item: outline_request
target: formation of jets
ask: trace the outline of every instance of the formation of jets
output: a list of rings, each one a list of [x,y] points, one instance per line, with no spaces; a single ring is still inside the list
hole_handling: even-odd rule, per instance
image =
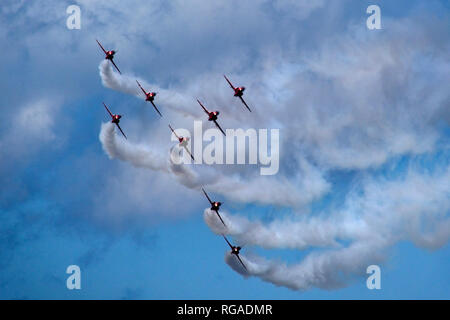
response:
[[[220,206],[223,204],[220,202],[212,201],[204,189],[203,187],[202,190],[210,204],[211,205],[210,210],[215,212],[222,223],[226,228],[226,224],[219,213]],[[246,271],[247,269],[245,265],[241,259],[239,255],[241,248],[240,246],[233,246],[228,240],[225,235],[221,234],[231,249],[231,254],[236,256],[236,257],[244,268]]]
[[[197,101],[204,111],[208,116],[208,121],[212,121],[221,132],[226,135],[224,131],[217,122],[220,111],[209,111],[197,98]],[[224,77],[234,92],[234,96],[239,98],[246,108],[251,112],[251,110],[243,98],[245,87],[242,86],[238,87],[234,87],[230,80],[224,75]],[[135,81],[145,96],[145,100],[151,103],[157,113],[162,117],[161,113],[154,102],[157,92],[147,92],[137,80]],[[210,210],[215,212],[218,218],[225,227],[227,227],[219,212],[220,206],[223,204],[220,202],[212,201],[204,189],[203,187],[202,190],[210,204],[211,205]],[[184,148],[186,152],[190,155],[191,159],[195,161],[193,156],[187,147],[189,139],[186,137],[179,136],[169,123],[169,128],[179,141],[179,146]],[[127,138],[119,124],[120,120],[122,116],[117,114],[113,114],[109,109],[107,105],[103,102],[104,107],[111,117],[111,122],[115,124],[126,140]],[[106,51],[100,42],[96,40],[105,55],[105,59],[110,61],[116,70],[121,74],[121,72],[113,60],[117,51],[114,50]],[[224,234],[221,234],[231,249],[231,254],[236,256],[243,268],[247,270],[245,265],[239,255],[241,248],[240,246],[233,246],[228,240]]]

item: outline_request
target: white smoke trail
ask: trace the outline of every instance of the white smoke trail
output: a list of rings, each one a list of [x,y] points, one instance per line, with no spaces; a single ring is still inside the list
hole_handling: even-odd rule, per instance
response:
[[[231,267],[231,268],[245,277],[249,277],[250,275],[249,271],[250,272],[254,273],[256,271],[252,263],[249,263],[249,260],[244,256],[240,254],[240,257],[245,266],[246,266],[247,270],[243,267],[239,261],[236,256],[235,256],[229,251],[225,253],[224,261]]]
[[[345,286],[355,275],[364,274],[368,265],[380,263],[384,260],[387,249],[400,241],[406,240],[411,241],[421,248],[436,249],[447,243],[450,238],[450,167],[433,175],[425,175],[410,171],[404,180],[384,181],[371,181],[365,184],[362,194],[355,193],[348,198],[343,209],[337,212],[329,214],[326,218],[316,217],[307,218],[301,217],[299,221],[283,219],[272,222],[266,225],[259,221],[251,221],[239,215],[230,215],[225,212],[220,213],[227,226],[223,226],[214,213],[207,208],[204,213],[204,220],[214,233],[232,235],[238,244],[259,246],[268,249],[280,248],[301,249],[312,247],[328,248],[324,251],[310,253],[299,264],[289,265],[276,261],[270,261],[255,255],[246,257],[246,264],[249,274],[274,284],[297,290],[304,290],[313,287],[330,289]],[[224,259],[234,270],[246,276],[232,258]]]
[[[204,220],[213,232],[219,235],[224,234],[229,234],[242,244],[259,246],[266,249],[284,248],[291,249],[306,249],[310,247],[340,247],[339,240],[355,239],[363,236],[367,226],[363,221],[357,222],[349,221],[349,223],[339,223],[339,219],[304,218],[276,220],[268,224],[264,224],[260,221],[250,221],[242,215],[231,215],[224,211],[219,212],[227,225],[226,229],[218,219],[215,213],[209,209],[205,209],[204,216]]]
[[[169,163],[169,169],[181,184],[192,189],[199,189],[203,186],[208,186],[210,191],[224,195],[231,201],[256,203],[266,205],[277,205],[299,207],[311,202],[326,193],[330,187],[318,170],[303,159],[300,159],[297,175],[291,179],[280,176],[279,177],[259,176],[252,178],[244,178],[238,173],[232,174],[224,173],[217,169],[203,166],[201,172],[189,167]],[[99,66],[100,75],[104,86],[128,94],[136,96],[143,99],[143,95],[135,82],[135,78],[114,72],[108,61],[102,61]],[[185,106],[193,103],[193,98],[178,94],[168,90],[161,89],[154,85],[148,85],[145,80],[139,79],[143,86],[161,92],[161,104],[185,115],[198,116],[198,112],[191,113],[184,111],[190,109]],[[131,156],[121,159],[125,161],[133,159],[134,164],[138,160]],[[149,163],[145,166],[150,168],[154,165]],[[132,144],[128,143],[127,147],[132,148]]]
[[[383,262],[389,248],[400,241],[409,240],[419,246],[433,249],[438,248],[450,240],[450,221],[448,214],[450,207],[450,169],[448,168],[440,175],[429,176],[412,172],[403,180],[387,182],[377,181],[367,183],[361,193],[350,194],[343,209],[311,217],[300,217],[276,220],[267,224],[257,220],[252,221],[239,215],[230,215],[221,210],[221,215],[228,227],[223,226],[216,214],[207,208],[204,213],[204,220],[215,234],[230,234],[237,243],[269,249],[291,249],[302,250],[312,248],[321,248],[319,252],[315,251],[307,255],[300,263],[288,265],[280,261],[266,259],[257,255],[248,255],[243,251],[241,257],[249,271],[245,271],[235,257],[227,253],[224,260],[232,269],[244,276],[255,276],[274,284],[296,290],[304,290],[314,287],[329,289],[337,288],[347,285],[349,281],[358,275],[363,275],[368,265]],[[178,182],[189,188],[196,189],[206,185],[209,192],[216,192],[238,202],[285,205],[293,207],[310,202],[328,191],[330,185],[321,177],[322,173],[300,159],[300,165],[304,174],[294,177],[293,181],[302,181],[296,184],[284,178],[270,179],[263,177],[251,179],[224,174],[214,168],[200,168],[183,165],[175,165],[168,160],[163,167],[174,176]],[[127,161],[135,165],[157,170],[161,165],[153,165],[153,157],[144,157],[138,160],[134,155],[139,155],[139,147],[121,140],[128,148],[110,147],[116,140],[101,139],[105,150],[111,157]],[[109,86],[133,94],[131,84],[134,80],[121,77],[114,80],[115,74],[104,78],[109,81]],[[424,233],[423,226],[427,227]]]
[[[245,276],[249,275],[258,277],[265,281],[294,290],[306,290],[315,287],[325,289],[334,289],[346,286],[351,279],[358,275],[364,274],[367,266],[382,262],[384,257],[380,254],[380,250],[384,245],[379,242],[369,242],[367,243],[357,243],[353,244],[348,247],[337,250],[310,254],[300,264],[288,265],[279,261],[265,259],[256,255],[250,256],[240,255],[246,266],[248,273],[241,267],[228,255],[225,260],[233,270]]]
[[[435,28],[418,28],[414,21],[400,20],[392,25],[390,35],[369,40],[359,34],[345,34],[319,49],[315,48],[303,59],[293,59],[303,71],[294,72],[291,63],[273,64],[279,72],[250,72],[248,78],[258,79],[263,86],[255,89],[258,103],[256,110],[271,116],[274,124],[281,123],[284,130],[285,162],[280,167],[284,172],[274,180],[250,179],[238,174],[223,173],[213,168],[200,171],[197,167],[169,165],[171,173],[175,174],[181,183],[191,188],[197,188],[205,182],[208,191],[222,194],[233,201],[296,206],[310,202],[329,191],[330,186],[322,176],[333,170],[355,170],[363,176],[371,174],[382,165],[397,161],[397,157],[436,152],[439,135],[447,143],[447,136],[439,132],[436,119],[443,119],[448,122],[448,90],[442,85],[448,77],[446,72],[448,68],[447,50],[441,50],[440,37],[434,37]],[[236,245],[241,244],[269,249],[316,249],[298,263],[290,264],[268,259],[243,251],[241,256],[249,271],[244,270],[235,257],[227,253],[225,259],[232,269],[245,276],[255,276],[278,286],[283,286],[296,290],[304,290],[314,287],[330,289],[345,286],[356,276],[364,274],[368,265],[382,263],[393,246],[400,241],[410,241],[421,248],[436,249],[447,243],[450,237],[450,167],[432,175],[412,171],[404,178],[388,181],[377,179],[366,182],[363,187],[349,193],[343,206],[309,217],[302,216],[286,217],[267,223],[220,211],[227,227],[223,226],[216,214],[207,208],[204,213],[204,220],[214,233],[232,235]],[[106,86],[125,92],[135,79],[108,79]],[[207,92],[217,92],[216,84],[194,83]],[[256,119],[242,116],[238,122],[226,124],[239,125]],[[270,127],[270,120],[258,118],[257,124]],[[209,99],[220,101],[220,94],[211,94]],[[299,163],[302,172],[297,174],[298,166],[291,167],[292,163]],[[283,180],[282,174],[293,179]],[[187,98],[183,103],[190,103],[191,98]],[[421,75],[427,73],[426,82]],[[405,33],[406,28],[415,32]],[[302,163],[302,157],[309,160]]]
[[[295,207],[300,207],[328,191],[328,185],[324,182],[320,189],[313,192],[306,192],[306,185],[299,185],[294,183],[290,180],[283,178],[277,178],[262,176],[251,177],[244,179],[237,174],[233,175],[227,175],[214,168],[202,166],[197,170],[187,165],[176,165],[171,162],[170,165],[171,172],[177,176],[179,182],[185,186],[192,189],[199,189],[203,186],[207,187],[208,191],[220,194],[233,202],[248,203],[255,203],[263,205],[275,205]]]
[[[327,189],[328,185],[324,182],[323,187],[314,194],[310,192],[306,192],[306,185],[299,186],[284,178],[276,179],[272,177],[262,176],[257,176],[245,180],[237,174],[233,176],[225,175],[215,168],[206,166],[201,166],[197,169],[188,165],[176,165],[169,159],[162,156],[167,153],[160,151],[152,151],[149,146],[135,144],[127,140],[121,139],[117,139],[113,123],[103,123],[99,137],[104,150],[111,159],[118,159],[129,163],[136,167],[146,168],[151,170],[169,173],[181,184],[188,188],[199,190],[203,186],[207,187],[209,192],[215,192],[223,195],[232,201],[239,202],[252,202],[265,205],[300,206],[311,200],[311,197],[317,197]]]
[[[105,151],[111,159],[117,159],[131,163],[133,166],[146,168],[157,171],[168,172],[168,164],[166,160],[144,146],[138,146],[130,143],[126,140],[122,139],[117,139],[115,132],[115,127],[113,123],[109,122],[102,124],[99,138]]]
[[[185,96],[172,90],[164,89],[156,85],[147,83],[145,80],[139,78],[117,73],[113,71],[111,65],[108,61],[104,60],[99,64],[99,71],[102,82],[104,86],[113,90],[125,93],[126,94],[132,95],[145,100],[145,96],[138,86],[136,82],[137,79],[148,93],[150,91],[158,93],[155,102],[156,106],[160,105],[165,108],[166,107],[184,116],[188,116],[195,117],[199,112],[190,112],[191,109],[185,106],[193,105],[196,101],[191,97]]]

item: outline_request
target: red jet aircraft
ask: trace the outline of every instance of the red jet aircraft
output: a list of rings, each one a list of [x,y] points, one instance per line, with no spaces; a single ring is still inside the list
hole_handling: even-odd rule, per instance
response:
[[[198,102],[208,116],[208,121],[213,121],[215,124],[224,135],[226,135],[225,133],[219,125],[216,120],[217,120],[219,113],[219,111],[217,111],[211,112],[206,109],[201,102],[197,99]]]
[[[227,242],[231,249],[231,254],[234,254],[240,262],[241,263],[245,270],[247,270],[246,266],[244,264],[239,256],[239,253],[241,249],[241,247],[237,246],[232,246],[231,244],[225,236],[224,234],[223,236],[224,238],[226,242]]]
[[[234,91],[234,95],[235,97],[239,97],[242,102],[249,111],[251,112],[251,111],[247,104],[243,98],[243,93],[245,89],[245,87],[234,87],[233,85],[225,75],[224,76],[224,77],[228,83]]]
[[[117,51],[112,50],[110,51],[106,51],[98,40],[96,40],[98,44],[101,48],[105,54],[105,58],[106,60],[110,60],[111,62],[120,74],[121,74],[121,72],[117,66],[114,62],[113,59],[116,52]]]
[[[146,98],[145,100],[151,102],[151,103],[157,112],[160,116],[161,118],[162,116],[162,115],[154,103],[154,99],[157,93],[155,92],[146,92],[138,81],[136,80],[137,83],[140,88],[143,92],[145,94]]]
[[[211,206],[210,210],[215,211],[217,215],[225,227],[226,227],[226,225],[223,220],[218,211],[219,211],[219,209],[222,204],[221,202],[213,202],[209,197],[204,189],[202,187],[202,190],[209,202],[210,202]]]
[[[179,137],[169,123],[169,127],[174,134],[177,138],[179,141],[179,146],[184,147],[187,153],[189,154],[193,161],[195,161],[195,160],[193,156],[190,152],[187,147],[187,145],[189,138],[180,136]]]
[[[112,119],[112,123],[116,124],[116,125],[121,132],[125,138],[126,140],[127,138],[119,125],[120,119],[122,116],[120,115],[112,114],[104,102],[103,103],[103,104],[105,108],[110,115]]]

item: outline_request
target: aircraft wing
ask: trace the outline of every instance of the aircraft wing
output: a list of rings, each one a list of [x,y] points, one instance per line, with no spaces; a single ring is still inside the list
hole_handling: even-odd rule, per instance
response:
[[[117,126],[120,131],[125,138],[126,140],[127,138],[123,131],[118,123],[116,123]]]
[[[121,72],[113,60],[113,59],[110,60],[111,62],[119,73],[120,75],[121,73]]]
[[[236,256],[244,268],[246,271],[247,269],[243,262],[239,256],[238,253]]]
[[[107,52],[106,51],[98,40],[96,40],[98,44],[101,48],[105,54],[106,56],[107,54]]]
[[[248,106],[245,101],[242,97],[239,97],[242,102],[250,112],[251,112],[250,108]]]
[[[216,121],[217,120],[213,120],[213,121],[222,133],[226,136],[225,132],[223,130],[220,126]]]
[[[144,90],[140,83],[136,80],[136,81],[138,85],[145,95],[147,95],[146,91]]]
[[[205,112],[205,113],[209,115],[209,114],[208,110],[204,107],[202,103],[197,99],[198,102]]]
[[[113,115],[108,108],[104,102],[103,103],[103,104],[105,108],[110,115],[112,118],[113,116]]]
[[[194,157],[193,156],[189,150],[188,150],[186,146],[184,146],[184,147],[186,151],[190,156],[193,161],[195,161]]]
[[[235,90],[235,88],[226,76],[224,74],[224,77],[232,89]]]
[[[212,206],[213,203],[211,199],[209,197],[204,189],[202,187],[202,190],[206,197]]]
[[[150,101],[153,106],[157,112],[160,116],[161,118],[162,116],[162,115],[156,106],[153,101]]]
[[[170,124],[168,125],[171,130],[178,139],[179,139],[179,137],[171,126]]]
[[[233,247],[225,236],[224,234],[223,237],[227,243],[230,247],[232,250],[233,248]]]
[[[219,210],[214,210],[222,223],[223,223],[223,224],[226,228],[226,225],[223,220],[218,211]]]

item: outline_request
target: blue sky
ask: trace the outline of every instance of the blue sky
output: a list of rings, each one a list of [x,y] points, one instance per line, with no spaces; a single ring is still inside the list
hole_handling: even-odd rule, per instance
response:
[[[0,299],[450,299],[449,246],[450,107],[448,90],[449,2],[445,1],[238,1],[220,1],[210,4],[156,1],[149,3],[135,0],[125,4],[119,1],[6,1],[0,9],[0,39],[3,49],[0,84],[0,106],[4,120],[0,130],[0,178],[3,183],[0,194]],[[212,195],[225,203],[224,208],[229,217],[245,217],[269,227],[273,221],[319,221],[316,232],[335,231],[328,222],[334,222],[344,230],[334,238],[345,248],[350,242],[369,246],[360,254],[339,257],[339,248],[309,244],[294,250],[281,245],[267,250],[273,240],[234,233],[229,238],[247,240],[244,254],[263,256],[275,264],[286,262],[292,268],[318,253],[338,253],[320,274],[318,264],[311,274],[324,276],[326,283],[312,279],[304,290],[287,289],[274,274],[262,273],[245,279],[223,260],[228,246],[205,222],[203,213],[208,204],[201,193],[173,175],[134,165],[129,153],[115,160],[99,138],[102,122],[109,120],[100,102],[105,101],[124,116],[121,124],[129,136],[130,149],[140,145],[164,156],[172,145],[166,122],[189,129],[192,125],[191,113],[200,115],[195,97],[221,107],[226,127],[280,128],[280,173],[262,182],[254,166],[213,168],[219,180],[206,186]],[[129,79],[139,78],[160,93],[159,102],[165,118],[161,119],[125,86]],[[105,47],[117,49],[116,61],[125,76],[116,85],[104,85],[102,57],[94,39],[99,38]],[[230,96],[221,74],[225,73],[247,85],[246,96],[256,114],[250,118]],[[382,290],[367,290],[365,266],[374,262],[382,267]],[[381,6],[382,30],[367,30],[365,9],[372,3]],[[67,290],[65,269],[72,264],[81,266],[82,290]],[[72,3],[81,6],[81,30],[66,29],[66,7]],[[347,275],[341,287],[330,289],[330,276]],[[300,229],[299,234],[283,234],[290,241],[297,242],[312,229]],[[234,190],[220,184],[229,177],[239,177],[228,184],[240,186]],[[355,231],[350,227],[361,220],[368,229]],[[355,258],[355,268],[344,261]],[[287,282],[299,283],[295,274]]]

